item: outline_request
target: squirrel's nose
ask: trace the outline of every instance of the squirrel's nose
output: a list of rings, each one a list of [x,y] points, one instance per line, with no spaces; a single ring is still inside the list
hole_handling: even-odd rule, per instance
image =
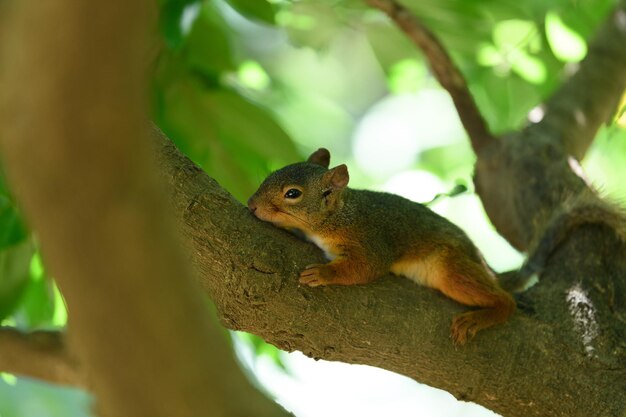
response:
[[[249,209],[251,213],[254,213],[256,211],[257,207],[257,205],[255,201],[254,201],[252,197],[248,200],[247,204]]]

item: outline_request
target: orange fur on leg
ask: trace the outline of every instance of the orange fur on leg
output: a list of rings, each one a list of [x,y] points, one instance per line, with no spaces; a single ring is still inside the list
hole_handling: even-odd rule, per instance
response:
[[[301,273],[299,282],[314,287],[328,285],[346,285],[365,284],[372,281],[382,274],[382,272],[373,270],[368,263],[355,254],[339,257],[327,264],[315,264],[307,266]]]
[[[462,304],[473,306],[484,307],[481,309],[467,312],[456,315],[453,319],[451,329],[451,334],[456,344],[462,345],[473,337],[481,330],[506,321],[514,311],[516,306],[513,298],[498,285],[495,279],[483,264],[464,258],[456,258],[444,263],[445,267],[440,276],[436,287],[447,296]]]

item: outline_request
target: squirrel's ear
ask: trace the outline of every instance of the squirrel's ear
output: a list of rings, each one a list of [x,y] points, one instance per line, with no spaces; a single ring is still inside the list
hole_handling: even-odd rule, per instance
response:
[[[319,148],[318,150],[311,154],[307,160],[307,162],[319,165],[325,168],[329,168],[330,158],[330,154],[328,150],[324,148]]]
[[[336,167],[335,167],[327,172],[326,174],[328,177],[331,185],[333,189],[342,189],[348,185],[349,179],[348,167],[344,164],[342,164]]]

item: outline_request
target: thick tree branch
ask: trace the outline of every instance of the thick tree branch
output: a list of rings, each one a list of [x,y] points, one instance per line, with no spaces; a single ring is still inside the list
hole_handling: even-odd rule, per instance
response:
[[[155,130],[159,157],[164,176],[174,187],[173,199],[184,233],[191,238],[193,259],[201,273],[201,282],[218,306],[222,320],[229,328],[253,332],[286,351],[299,350],[312,357],[378,366],[412,377],[418,381],[450,391],[458,398],[475,401],[507,416],[618,416],[624,408],[623,393],[626,388],[626,356],[623,345],[615,344],[615,332],[624,332],[624,307],[619,299],[624,290],[623,280],[599,293],[588,289],[603,288],[608,278],[626,272],[626,257],[608,253],[612,248],[610,231],[595,227],[582,229],[555,256],[544,276],[558,287],[537,290],[524,304],[531,303],[531,310],[521,310],[510,323],[480,334],[472,343],[461,349],[455,349],[449,338],[449,325],[452,315],[463,308],[435,292],[401,279],[389,277],[367,286],[315,289],[297,285],[298,273],[306,264],[323,260],[323,256],[315,247],[256,219],[202,171],[181,154],[159,131]],[[569,309],[585,305],[585,298],[594,311],[590,325],[599,327],[591,339],[572,317]],[[569,278],[580,274],[590,278],[572,286]],[[622,324],[614,330],[604,328],[607,318]],[[595,257],[576,255],[598,253],[606,258],[606,263],[598,263]],[[605,242],[598,248],[597,241]]]
[[[561,141],[567,153],[581,161],[592,142],[599,127],[610,120],[615,113],[619,100],[626,89],[626,8],[626,1],[622,0],[589,44],[588,54],[578,70],[545,104],[545,115],[541,122],[533,129]]]
[[[421,382],[450,391],[458,398],[475,401],[507,416],[587,416],[605,410],[604,416],[617,416],[624,405],[620,397],[625,388],[624,354],[605,356],[603,345],[611,338],[601,332],[589,345],[599,356],[590,356],[569,315],[564,289],[554,300],[542,292],[538,298],[545,297],[536,307],[537,314],[519,313],[508,324],[480,334],[474,342],[461,349],[455,349],[449,338],[449,327],[452,316],[463,308],[435,292],[402,279],[388,277],[367,286],[315,288],[302,287],[297,284],[298,273],[308,264],[323,261],[323,255],[313,246],[256,219],[210,178],[179,153],[173,145],[156,131],[160,146],[160,159],[164,175],[174,187],[173,199],[180,217],[183,230],[193,243],[194,260],[201,272],[201,281],[219,309],[222,320],[229,328],[249,331],[287,351],[300,350],[312,357],[378,366],[409,376]],[[576,274],[583,270],[591,276],[609,275],[611,268],[620,266],[599,264],[592,258],[578,257],[576,262],[566,262],[558,273],[546,272],[554,278]],[[577,251],[597,251],[590,241],[586,246],[569,246],[561,251],[562,256],[575,258]],[[593,228],[579,233],[604,239],[603,230]],[[599,307],[596,318],[599,322],[615,315]],[[619,349],[613,342],[610,349]]]
[[[452,61],[449,55],[441,43],[433,33],[417,19],[413,13],[394,0],[365,0],[369,5],[379,9],[388,15],[416,46],[421,49],[429,63],[433,73],[439,82],[449,93],[453,101],[463,125],[469,136],[473,148],[476,154],[491,143],[496,142],[470,93],[464,77]]]
[[[626,271],[626,257],[609,253],[612,247],[610,231],[593,228],[578,231],[578,237],[559,251],[552,265],[560,265],[558,269],[550,269],[543,275],[559,287],[536,291],[533,295],[535,313],[521,312],[508,324],[479,335],[473,343],[461,349],[455,349],[448,337],[450,319],[461,307],[436,293],[403,280],[389,277],[371,285],[358,287],[314,289],[297,286],[298,272],[308,263],[321,261],[323,257],[315,247],[254,218],[226,192],[178,151],[157,131],[160,162],[164,175],[176,189],[173,198],[185,232],[193,241],[194,261],[201,272],[201,282],[217,304],[223,321],[229,328],[250,331],[287,351],[300,350],[312,357],[377,366],[407,375],[417,380],[449,391],[459,398],[475,401],[508,416],[555,416],[618,415],[624,406],[621,394],[626,388],[624,347],[614,343],[610,329],[602,330],[590,339],[571,317],[572,300],[584,293],[595,310],[594,325],[603,328],[607,317],[617,321],[624,331],[623,307],[618,300],[624,289],[620,281],[601,294],[612,294],[609,300],[586,289],[605,286],[606,282],[593,277],[611,277]],[[582,272],[593,281],[572,285],[568,279]],[[593,256],[577,257],[577,253],[599,253],[607,260],[599,264]],[[595,241],[605,242],[600,249]]]
[[[28,333],[21,332],[13,328],[0,327],[0,371],[41,379],[49,382],[81,386],[84,382],[84,376],[81,372],[75,359],[70,354],[67,349],[63,333],[56,331],[36,331]]]

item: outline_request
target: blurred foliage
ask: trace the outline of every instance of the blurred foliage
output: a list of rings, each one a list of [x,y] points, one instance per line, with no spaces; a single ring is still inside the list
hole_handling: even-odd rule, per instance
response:
[[[47,384],[43,384],[28,378],[13,378],[4,374],[0,374],[0,417],[43,417],[47,416],[62,417],[86,417],[90,415],[89,410],[91,406],[92,399],[87,393],[81,390]]]
[[[249,347],[254,354],[255,360],[262,357],[270,360],[275,365],[286,373],[287,369],[281,356],[280,350],[269,344],[256,335],[244,332],[233,332],[237,339]]]
[[[187,154],[239,200],[244,202],[269,171],[298,160],[321,145],[331,149],[334,159],[350,164],[352,185],[397,191],[423,202],[433,200],[432,208],[454,218],[471,233],[488,257],[513,264],[519,261],[502,240],[480,241],[490,227],[474,195],[465,192],[465,184],[470,184],[474,158],[447,96],[436,83],[418,50],[380,12],[366,8],[361,0],[159,0],[161,51],[156,61],[152,89],[152,115],[158,126]],[[612,0],[403,0],[440,38],[458,64],[492,130],[498,133],[516,129],[527,122],[527,113],[551,94],[562,80],[567,69],[585,57],[587,40],[616,1]],[[68,319],[62,296],[47,274],[34,237],[19,215],[19,209],[0,173],[0,322],[22,328],[63,327]],[[622,179],[626,177],[626,120],[623,109],[613,122],[602,129],[584,165],[599,188],[618,201],[626,201]],[[0,381],[0,416],[81,415],[55,406],[72,398],[86,408],[85,396],[67,391],[58,392],[22,379],[12,383]],[[279,352],[256,336],[244,335],[238,338],[257,354],[283,366]],[[30,394],[49,405],[30,409],[22,406]]]
[[[7,188],[2,175],[0,173],[0,323],[7,322],[22,328],[64,326],[66,321],[58,319],[65,315],[65,307],[61,297],[53,282],[46,277],[40,255],[36,247],[35,239],[25,226],[13,197]]]

